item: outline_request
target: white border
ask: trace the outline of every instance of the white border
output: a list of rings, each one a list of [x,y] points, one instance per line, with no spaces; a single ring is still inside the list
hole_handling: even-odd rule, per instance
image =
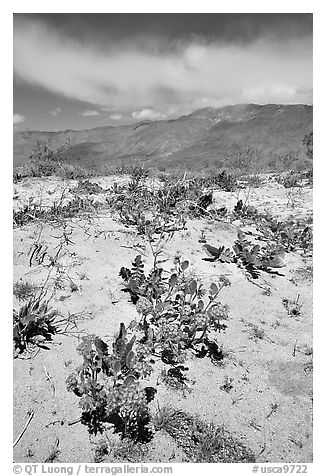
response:
[[[1,55],[2,65],[0,77],[2,98],[1,105],[1,187],[1,259],[2,263],[1,284],[1,330],[4,337],[1,342],[1,416],[2,427],[0,447],[4,454],[0,461],[6,465],[2,468],[2,474],[11,474],[12,436],[12,341],[11,337],[12,285],[12,111],[12,13],[19,13],[314,13],[314,158],[315,166],[314,201],[314,226],[315,232],[314,259],[314,346],[315,366],[314,389],[315,397],[314,464],[309,467],[309,474],[320,475],[324,473],[321,465],[324,459],[325,419],[325,396],[323,387],[325,371],[325,323],[324,278],[325,252],[323,247],[325,212],[324,207],[325,171],[326,155],[324,149],[325,124],[324,89],[326,85],[324,72],[326,39],[323,34],[326,28],[324,3],[320,1],[275,1],[271,2],[243,1],[214,2],[202,0],[183,2],[174,0],[156,1],[121,1],[117,2],[99,1],[85,2],[83,7],[80,2],[70,2],[61,0],[51,3],[42,1],[14,1],[1,6]],[[174,474],[193,472],[197,469],[214,474],[251,474],[251,465],[208,465],[204,468],[188,464],[179,466]]]

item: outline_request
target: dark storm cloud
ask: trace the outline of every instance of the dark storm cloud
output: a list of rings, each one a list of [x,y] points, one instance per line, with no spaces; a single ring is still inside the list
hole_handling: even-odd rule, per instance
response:
[[[116,117],[127,114],[134,118],[160,118],[189,112],[199,107],[248,102],[282,102],[286,103],[311,102],[312,74],[312,15],[265,14],[241,15],[188,14],[66,15],[15,15],[14,30],[14,67],[16,80],[43,88],[54,93],[96,106],[88,110],[112,111]]]
[[[209,41],[218,40],[224,40],[230,42],[249,42],[261,36],[276,36],[286,38],[299,36],[312,35],[313,24],[312,19],[312,14],[228,14],[181,14],[30,14],[24,15],[30,19],[41,20],[51,26],[62,31],[67,35],[83,41],[93,39],[104,40],[113,39],[118,40],[129,39],[134,37],[151,36],[158,37],[166,41],[175,40],[204,38]]]

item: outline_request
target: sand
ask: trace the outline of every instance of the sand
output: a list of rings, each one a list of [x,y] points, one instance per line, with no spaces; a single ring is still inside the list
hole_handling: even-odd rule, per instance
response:
[[[229,305],[230,313],[225,332],[217,333],[216,339],[228,353],[221,366],[214,365],[208,358],[200,359],[190,355],[188,361],[190,379],[194,381],[191,393],[171,390],[160,382],[152,408],[169,404],[218,425],[222,424],[254,452],[257,462],[312,462],[312,378],[310,349],[312,345],[312,281],[311,274],[312,258],[298,252],[286,253],[286,267],[281,269],[284,276],[262,274],[258,286],[248,281],[242,270],[232,263],[214,263],[203,260],[206,256],[199,241],[203,229],[208,244],[232,246],[241,222],[196,219],[187,221],[186,230],[177,232],[165,248],[163,268],[169,270],[177,252],[190,262],[190,268],[206,287],[221,274],[226,274],[232,284],[221,292],[220,300]],[[57,290],[50,304],[64,315],[77,314],[79,335],[93,333],[110,343],[123,321],[127,326],[138,314],[127,293],[122,292],[123,282],[118,276],[121,266],[130,266],[137,253],[136,246],[145,242],[133,228],[124,226],[105,209],[88,217],[75,217],[65,221],[71,243],[64,245],[56,272],[52,272],[48,282],[52,287],[57,277]],[[18,437],[31,411],[35,414],[25,433],[14,449],[14,462],[44,462],[58,437],[59,443],[58,462],[94,462],[94,437],[89,437],[86,427],[79,423],[72,425],[67,424],[81,417],[77,397],[66,390],[65,378],[82,362],[76,351],[78,340],[76,336],[57,335],[48,350],[41,350],[34,356],[25,355],[14,360],[14,438]],[[293,195],[266,175],[265,182],[260,188],[235,192],[215,191],[213,207],[233,207],[239,199],[247,200],[261,211],[267,210],[282,220],[290,216],[306,218],[312,215],[312,188],[307,187]],[[29,263],[29,252],[37,240],[46,247],[47,254],[53,256],[62,238],[62,228],[58,224],[34,221],[14,230],[14,282],[24,280],[40,286],[50,270],[43,264]],[[48,207],[63,195],[68,202],[73,195],[67,191],[77,185],[76,181],[64,181],[54,178],[42,179],[28,179],[14,185],[14,209],[18,210],[31,199]],[[162,461],[179,462],[188,460],[183,452],[162,430],[155,435],[144,461]],[[281,300],[295,300],[299,293],[302,305],[299,316],[289,315]],[[107,189],[114,183],[128,180],[117,177],[104,177],[92,180]],[[221,389],[227,378],[233,379],[230,393]],[[109,191],[90,198],[104,203]],[[149,381],[156,384],[162,362]],[[152,257],[144,257],[146,269],[151,269]],[[253,325],[262,330],[262,339],[256,336]],[[14,309],[22,305],[14,298]],[[78,286],[72,292],[71,281]],[[112,453],[106,459],[112,462]]]

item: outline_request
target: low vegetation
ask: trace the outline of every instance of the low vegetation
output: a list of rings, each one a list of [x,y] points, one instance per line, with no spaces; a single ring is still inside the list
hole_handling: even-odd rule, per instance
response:
[[[173,439],[186,461],[204,463],[231,462],[254,462],[258,456],[224,427],[203,420],[194,414],[166,405],[160,406],[159,396],[162,389],[187,399],[197,384],[192,371],[198,363],[218,373],[220,381],[216,382],[216,406],[220,395],[228,398],[230,407],[240,407],[247,396],[243,388],[250,380],[240,359],[235,362],[225,344],[232,329],[233,309],[224,301],[229,292],[236,297],[236,288],[228,277],[234,271],[249,288],[252,282],[262,288],[261,298],[269,299],[275,289],[272,278],[285,279],[287,257],[296,252],[304,261],[312,257],[312,217],[290,217],[282,219],[254,206],[240,194],[264,185],[265,177],[258,175],[259,155],[254,149],[237,150],[228,168],[217,169],[208,175],[162,173],[157,177],[142,165],[122,166],[114,172],[127,177],[105,188],[93,180],[90,173],[75,169],[68,161],[68,143],[54,151],[48,144],[39,144],[31,156],[29,171],[15,177],[16,182],[27,177],[49,177],[53,175],[76,180],[67,182],[60,196],[46,202],[32,198],[13,212],[14,227],[20,230],[36,224],[40,233],[29,236],[30,248],[25,258],[30,272],[48,273],[42,284],[22,278],[14,283],[13,290],[17,306],[13,315],[13,344],[15,358],[32,358],[42,350],[50,350],[58,335],[78,337],[77,351],[79,363],[73,372],[72,359],[66,365],[70,373],[66,379],[66,388],[72,395],[72,401],[78,401],[80,412],[76,421],[86,427],[91,438],[97,437],[94,458],[97,463],[112,457],[116,460],[142,461],[159,431]],[[76,321],[85,314],[70,314],[68,300],[72,295],[77,301],[85,285],[92,284],[92,275],[81,270],[74,275],[69,273],[79,259],[74,251],[73,231],[78,225],[94,243],[101,235],[106,239],[113,232],[96,229],[93,234],[89,232],[94,217],[108,217],[123,225],[122,233],[130,232],[128,243],[130,261],[119,263],[120,273],[114,276],[125,294],[132,317],[121,314],[120,326],[115,336],[100,332],[90,333],[78,329]],[[298,196],[290,195],[312,184],[312,170],[303,170],[295,160],[297,167],[274,177],[279,184],[276,188],[285,187],[294,209]],[[200,264],[205,265],[206,275],[191,266],[192,257],[166,251],[175,238],[182,235],[185,239],[189,222],[195,223],[196,237],[197,248]],[[243,331],[251,346],[278,345],[268,336],[282,325],[280,318],[266,330],[262,322],[252,323],[247,317]],[[303,301],[298,291],[292,298],[279,299],[278,303],[287,321],[298,319],[303,311]],[[234,231],[232,241],[213,242],[211,230],[215,228]],[[57,462],[61,452],[57,438],[45,462]],[[50,249],[42,234],[44,225],[49,225],[55,245]],[[119,302],[114,298],[120,289],[109,290],[105,275],[101,285],[111,297],[112,306]],[[312,160],[312,135],[303,139],[307,149],[307,159]],[[216,192],[233,199],[233,205],[217,203]],[[232,366],[243,369],[243,376],[237,380],[229,371]],[[113,435],[119,443],[109,444],[108,435]],[[306,373],[312,368],[311,358],[304,368]],[[311,279],[312,272],[308,265],[305,274]],[[305,355],[311,357],[313,352],[307,348]],[[300,347],[295,343],[294,355]],[[291,286],[297,285],[294,275]],[[77,264],[87,260],[84,255]],[[230,367],[221,374],[228,362]],[[267,418],[277,410],[276,405]]]
[[[233,436],[224,429],[204,422],[197,417],[192,416],[183,411],[175,409],[170,406],[165,406],[159,409],[154,417],[154,425],[157,430],[163,430],[175,439],[188,457],[190,462],[201,463],[216,463],[220,462],[237,463],[250,463],[255,462],[255,457],[253,453],[244,446],[241,442],[236,440]]]
[[[54,335],[55,335],[61,331],[60,325],[56,320],[58,315],[57,311],[52,309],[49,304],[42,295],[33,295],[18,311],[14,311],[13,318],[13,335],[14,349],[19,353],[24,352],[30,346],[37,346],[42,348],[49,349],[45,344],[52,341]]]

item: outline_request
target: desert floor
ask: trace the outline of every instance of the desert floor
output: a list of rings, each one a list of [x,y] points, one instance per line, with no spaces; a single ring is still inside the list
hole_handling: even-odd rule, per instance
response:
[[[216,334],[216,340],[228,354],[222,365],[216,366],[208,359],[198,359],[190,355],[188,361],[191,392],[183,392],[166,387],[158,377],[164,362],[158,364],[150,380],[158,389],[152,408],[167,404],[218,425],[222,425],[245,444],[254,454],[257,462],[312,462],[312,257],[298,252],[285,253],[286,267],[282,268],[279,275],[263,273],[256,284],[248,280],[241,269],[233,264],[206,261],[200,240],[203,232],[210,245],[232,247],[239,226],[244,231],[252,229],[237,221],[201,219],[188,220],[185,230],[176,232],[165,248],[163,268],[170,269],[177,252],[189,261],[191,270],[206,287],[222,273],[230,279],[232,285],[222,290],[221,301],[229,305],[230,313],[226,330]],[[82,215],[65,220],[70,242],[62,244],[59,267],[48,277],[47,257],[42,264],[30,263],[30,254],[35,242],[42,243],[48,256],[54,256],[63,238],[63,228],[56,222],[50,223],[36,220],[14,229],[14,283],[21,280],[41,286],[46,279],[50,288],[57,288],[50,304],[65,316],[76,315],[79,335],[91,333],[111,342],[123,321],[127,326],[138,314],[127,293],[122,292],[123,283],[118,274],[122,266],[129,266],[137,254],[137,247],[146,243],[135,230],[120,223],[115,215],[102,210],[86,216]],[[20,434],[31,411],[35,413],[26,431],[14,449],[14,462],[45,462],[54,446],[58,449],[57,462],[93,462],[96,448],[102,437],[89,436],[87,428],[80,423],[68,425],[81,416],[77,397],[66,389],[65,379],[82,361],[76,350],[78,340],[76,336],[56,335],[49,348],[14,359],[14,439]],[[266,176],[263,186],[249,190],[245,188],[236,192],[215,191],[213,207],[233,207],[241,197],[259,210],[268,210],[281,219],[291,216],[306,218],[312,216],[312,188],[305,187],[290,197],[285,188]],[[53,178],[27,179],[14,185],[14,209],[18,210],[32,199],[49,205],[64,193],[67,201],[71,198],[67,190],[77,185],[76,181],[65,181]],[[156,433],[143,455],[137,455],[138,461],[151,462],[180,462],[189,460],[177,443],[162,430]],[[108,190],[115,182],[121,183],[128,178],[104,177],[92,180]],[[297,300],[302,306],[297,316],[288,312],[281,300]],[[124,459],[112,450],[104,461],[118,461]],[[143,259],[148,270],[153,263],[149,253]],[[106,192],[92,197],[95,201],[105,201]],[[221,389],[228,378],[233,387],[228,391]],[[113,449],[119,445],[119,440],[111,435],[110,439]],[[14,308],[18,309],[23,304],[14,298]]]

